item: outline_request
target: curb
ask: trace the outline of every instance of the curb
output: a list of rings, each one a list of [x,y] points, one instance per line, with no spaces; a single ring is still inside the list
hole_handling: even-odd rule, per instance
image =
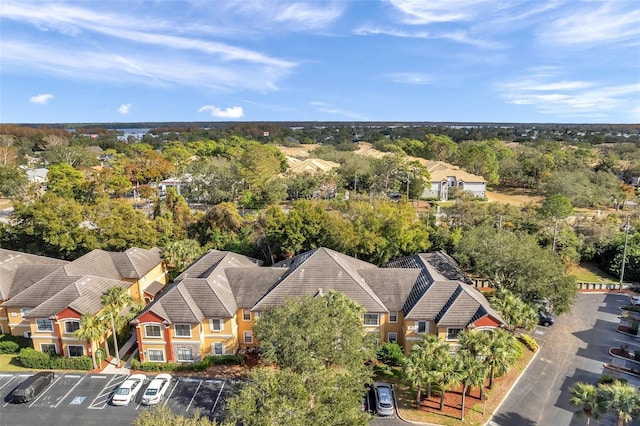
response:
[[[483,426],[487,426],[491,425],[493,417],[499,410],[507,398],[508,397],[524,374],[525,374],[530,366],[540,353],[542,348],[542,344],[540,344],[537,351],[525,367],[518,377],[513,383],[500,402],[499,402],[488,421]]]
[[[398,418],[404,422],[411,424],[421,425],[428,426],[443,426],[439,424],[421,422],[411,421],[406,419],[401,416],[400,411],[398,408],[398,405],[396,395],[395,386],[396,385],[392,384],[393,392],[393,398],[396,409],[395,408],[396,415]]]

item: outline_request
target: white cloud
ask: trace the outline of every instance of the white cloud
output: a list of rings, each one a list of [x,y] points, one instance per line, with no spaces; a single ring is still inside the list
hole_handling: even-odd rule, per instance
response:
[[[354,34],[359,35],[387,35],[396,37],[407,38],[428,38],[430,33],[423,31],[410,31],[398,29],[384,28],[377,27],[373,26],[365,25],[354,30]]]
[[[240,106],[235,106],[222,109],[213,105],[205,105],[198,109],[198,112],[202,112],[209,111],[213,117],[224,118],[229,118],[233,119],[242,118],[244,115],[243,108]]]
[[[384,75],[383,77],[393,82],[398,83],[419,85],[423,85],[428,84],[432,82],[431,76],[424,74],[419,73],[401,72],[396,73],[392,73]]]
[[[123,104],[118,108],[118,112],[121,114],[127,114],[130,112],[131,108],[132,105],[129,103],[127,104]]]
[[[403,21],[408,24],[417,25],[425,25],[433,23],[467,21],[474,19],[482,8],[487,5],[492,3],[495,8],[495,1],[479,0],[460,0],[438,1],[410,0],[389,0],[390,4],[403,14]]]
[[[494,87],[506,102],[515,105],[531,105],[540,113],[554,115],[560,117],[580,117],[598,119],[607,119],[610,113],[618,111],[633,111],[634,107],[638,104],[637,100],[640,94],[640,83],[622,84],[608,84],[596,81],[568,80],[559,79],[559,70],[552,68],[542,68],[521,79],[494,85]]]
[[[55,97],[51,94],[38,94],[40,95],[35,95],[30,98],[29,102],[36,104],[43,104],[41,105],[47,104],[49,100],[53,99]]]
[[[595,45],[607,43],[629,43],[634,46],[640,44],[640,10],[637,3],[632,1],[609,1],[602,2],[576,3],[578,7],[566,10],[564,14],[554,20],[542,30],[540,37],[543,42],[554,45],[591,47]]]

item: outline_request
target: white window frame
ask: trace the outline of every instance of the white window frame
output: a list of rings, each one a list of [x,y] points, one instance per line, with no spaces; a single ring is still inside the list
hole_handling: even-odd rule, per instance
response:
[[[30,308],[20,308],[20,317],[22,318],[29,313],[32,309]]]
[[[389,322],[392,323],[397,323],[398,321],[398,311],[390,311],[389,314]],[[394,315],[395,315],[395,319],[391,316]]]
[[[148,349],[147,352],[147,356],[146,354],[145,360],[149,362],[165,362],[165,354],[163,349]],[[158,353],[158,351],[161,355],[161,360],[152,360],[151,357],[151,352],[155,352]]]
[[[243,337],[244,339],[244,343],[247,344],[253,344],[253,332],[251,331],[244,331]]]
[[[160,325],[156,324],[145,324],[144,326],[145,334],[145,338],[160,339],[162,339],[162,328]],[[157,327],[159,331],[159,335],[157,336],[150,335],[148,332],[148,328],[150,327]]]
[[[364,313],[363,316],[363,325],[371,327],[376,326],[376,327],[380,325],[380,314],[376,313]],[[375,324],[368,324],[366,318],[367,320],[367,316],[372,319],[375,315]]]
[[[415,324],[415,332],[418,334],[425,334],[429,333],[429,322],[427,321],[416,321]],[[421,323],[425,324],[425,330],[421,332],[420,330],[419,332],[420,326],[420,324],[423,324]]]
[[[191,325],[186,323],[176,323],[178,324],[174,324],[174,335],[176,338],[180,337],[191,338],[192,336]],[[178,334],[178,327],[184,327],[185,325],[188,329],[189,334],[187,335]]]
[[[67,353],[69,358],[84,356],[85,354],[85,349],[83,345],[67,345]],[[82,348],[82,354],[80,355],[71,355],[71,348],[73,347],[77,347]]]
[[[178,358],[177,359],[178,362],[193,362],[194,360],[193,351],[191,348],[187,348],[183,347],[182,348],[178,348],[177,353]],[[189,356],[190,354],[190,359],[187,359],[181,358],[181,351],[188,351]]]
[[[214,356],[221,356],[226,354],[226,348],[224,343],[222,342],[213,342],[211,346],[211,351]],[[221,349],[221,351],[220,353],[216,353],[216,347],[218,344]]]
[[[398,338],[398,333],[396,332],[389,332],[387,337],[388,337],[387,341],[390,342],[396,342],[397,344]],[[394,337],[396,338],[392,339],[392,335],[396,336]]]
[[[67,324],[71,324],[75,323],[78,324],[78,328],[75,329],[78,330],[80,326],[80,321],[76,320],[67,320],[69,321],[64,321],[64,334],[74,334],[74,331],[76,330],[71,331],[68,331],[67,328]]]
[[[246,309],[243,309],[242,312],[242,317],[243,321],[251,321],[251,311]],[[248,315],[248,319],[247,317]]]
[[[54,347],[54,353],[57,354],[58,354],[58,348],[56,343],[40,343],[40,351],[44,353],[46,352],[43,348],[44,345],[49,345]]]
[[[224,331],[224,322],[222,319],[218,318],[214,318],[209,320],[210,331],[215,332],[220,332]],[[219,329],[216,329],[214,326],[214,322],[215,322],[218,321],[219,323]]]
[[[52,332],[54,331],[53,322],[47,318],[37,318],[35,319],[36,323],[36,327],[38,332]],[[50,329],[42,329],[39,322],[48,322]]]
[[[463,328],[453,327],[448,327],[446,330],[447,335],[446,337],[446,341],[458,341],[458,334],[463,331]],[[450,330],[458,330],[458,331],[453,339],[449,337],[450,333]]]

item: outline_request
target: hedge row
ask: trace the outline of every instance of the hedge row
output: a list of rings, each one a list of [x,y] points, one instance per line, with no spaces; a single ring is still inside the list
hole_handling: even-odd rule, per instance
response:
[[[69,358],[43,352],[36,351],[31,348],[23,348],[20,352],[17,358],[24,367],[38,369],[76,370],[91,370],[93,367],[93,363],[91,358],[86,356]]]
[[[19,350],[23,348],[33,348],[31,339],[20,336],[16,336],[5,334],[0,334],[0,354],[14,353],[18,353]]]
[[[142,371],[154,372],[173,371],[205,371],[209,366],[216,365],[237,365],[243,363],[245,357],[241,355],[223,355],[221,356],[207,356],[202,361],[191,363],[184,363],[180,364],[176,363],[146,362],[141,362],[137,359],[132,359],[132,369]]]
[[[527,348],[533,352],[536,352],[538,349],[538,345],[536,341],[531,337],[527,335],[523,334],[519,335],[519,339]]]

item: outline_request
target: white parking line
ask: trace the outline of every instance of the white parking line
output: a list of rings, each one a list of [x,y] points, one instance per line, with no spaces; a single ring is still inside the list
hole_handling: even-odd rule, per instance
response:
[[[13,377],[7,381],[1,386],[0,387],[1,390],[3,388],[13,381]]]
[[[223,381],[222,386],[218,395],[215,401],[210,413],[212,413],[214,412],[220,397],[222,393],[224,387],[226,383],[226,382]]]
[[[35,400],[34,398],[33,402],[28,406],[31,407],[51,389],[52,389],[56,382],[60,380],[63,376],[64,378],[64,373],[63,375],[59,375],[47,388],[44,392],[42,392]]]
[[[170,393],[166,398],[163,405],[166,406],[167,403],[171,396],[175,390],[177,386],[180,381],[180,379],[179,378],[176,382],[176,383]]]
[[[197,393],[202,384],[202,380],[200,380],[198,384],[198,386],[192,397],[190,402],[185,411],[186,412],[188,412],[189,409],[194,400]]]
[[[105,390],[111,386],[113,382],[118,380],[124,377],[124,380],[117,384],[117,387],[124,382],[129,375],[114,375],[111,379],[103,388],[96,398],[92,401],[88,408],[89,409],[102,409],[106,406],[109,399],[110,391],[105,394]],[[94,405],[99,398],[101,399],[105,397],[107,398],[103,400],[105,401],[101,401],[97,404],[103,404],[100,406]]]
[[[56,405],[54,405],[54,408],[58,407],[63,400],[82,382],[86,376],[84,377],[83,377],[70,389]],[[79,376],[66,376],[69,377],[81,377]]]

